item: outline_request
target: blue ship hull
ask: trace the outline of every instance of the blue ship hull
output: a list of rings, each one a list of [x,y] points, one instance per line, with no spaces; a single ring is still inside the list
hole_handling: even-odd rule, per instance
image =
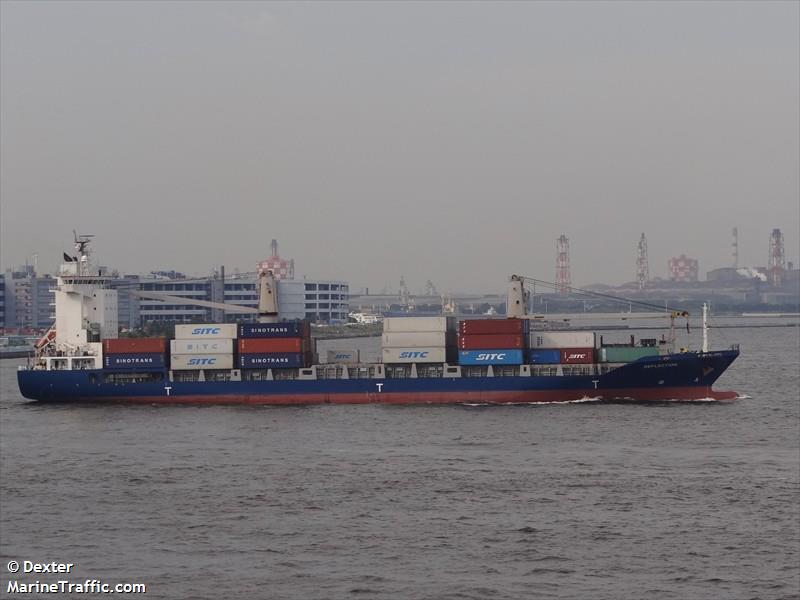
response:
[[[250,404],[389,403],[417,404],[424,403],[518,403],[574,401],[589,398],[603,399],[666,400],[728,399],[736,397],[736,393],[714,391],[711,386],[739,354],[737,349],[704,353],[685,353],[643,358],[600,375],[526,376],[497,377],[341,379],[189,382],[169,381],[167,371],[146,371],[157,375],[158,381],[118,383],[107,377],[110,372],[102,370],[22,370],[18,372],[18,382],[22,395],[33,400],[56,402],[112,402]]]

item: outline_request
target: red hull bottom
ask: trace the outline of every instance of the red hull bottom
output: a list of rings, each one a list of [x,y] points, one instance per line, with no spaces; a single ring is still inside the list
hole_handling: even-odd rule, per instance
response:
[[[595,395],[585,395],[578,391],[558,390],[507,392],[416,392],[412,394],[390,393],[355,393],[287,395],[194,395],[172,396],[135,396],[93,398],[89,401],[158,404],[271,405],[356,404],[519,404],[622,400],[635,401],[690,401],[731,400],[739,397],[734,391],[716,391],[708,387],[673,387],[669,388],[641,388],[601,390]]]

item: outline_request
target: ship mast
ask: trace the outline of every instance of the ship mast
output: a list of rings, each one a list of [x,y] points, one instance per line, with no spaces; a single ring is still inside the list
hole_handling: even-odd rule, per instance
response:
[[[707,354],[708,350],[708,319],[707,321],[708,313],[708,305],[704,302],[702,306],[702,352]]]
[[[78,235],[75,229],[73,231],[75,248],[78,252],[77,263],[77,275],[82,276],[86,276],[90,275],[89,271],[90,263],[89,254],[90,256],[89,244],[94,236],[93,234],[86,234]]]

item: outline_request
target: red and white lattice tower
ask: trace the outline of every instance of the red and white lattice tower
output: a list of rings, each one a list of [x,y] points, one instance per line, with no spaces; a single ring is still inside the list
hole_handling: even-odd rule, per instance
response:
[[[285,279],[294,279],[294,260],[286,260],[281,258],[278,254],[278,244],[276,238],[271,241],[271,249],[272,255],[265,260],[257,263],[257,270],[259,274],[263,272],[272,271],[276,280]]]
[[[769,251],[768,274],[770,283],[775,287],[780,287],[786,266],[785,259],[783,233],[777,228],[772,231],[770,238]]]
[[[647,241],[644,233],[642,233],[638,246],[636,266],[637,268],[637,276],[638,286],[640,290],[644,288],[649,281],[649,265],[648,258]]]
[[[556,290],[560,293],[567,293],[570,291],[571,281],[569,247],[569,240],[563,233],[557,240],[556,275],[555,284],[556,282]]]

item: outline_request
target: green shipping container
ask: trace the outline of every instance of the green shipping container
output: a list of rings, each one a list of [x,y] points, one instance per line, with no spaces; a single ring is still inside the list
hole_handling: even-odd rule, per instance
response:
[[[600,362],[624,363],[633,362],[643,357],[656,356],[660,353],[657,347],[605,347],[600,349]]]

